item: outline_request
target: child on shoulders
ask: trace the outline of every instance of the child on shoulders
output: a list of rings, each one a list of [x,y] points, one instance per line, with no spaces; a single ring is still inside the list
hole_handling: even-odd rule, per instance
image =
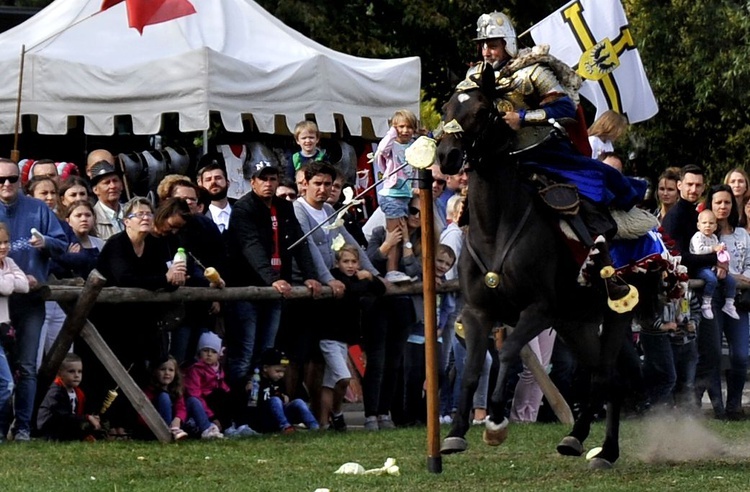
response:
[[[71,441],[80,440],[95,440],[97,432],[102,430],[99,416],[84,414],[85,397],[83,392],[79,387],[82,376],[82,362],[78,355],[69,353],[65,357],[60,367],[56,378],[48,390],[39,409],[37,419],[37,425],[42,435],[49,440]]]
[[[409,207],[412,196],[411,180],[414,176],[413,168],[409,166],[398,169],[406,163],[405,153],[407,148],[412,144],[417,128],[417,118],[410,110],[397,110],[391,120],[391,127],[378,145],[374,158],[378,170],[385,179],[382,187],[378,193],[380,206],[386,218],[386,230],[391,232],[400,228],[402,223],[409,215]],[[385,280],[393,283],[406,282],[412,280],[406,274],[398,270],[401,253],[401,247],[394,247],[389,250],[387,258],[387,264]],[[408,238],[402,237],[399,243],[408,242]]]
[[[710,320],[714,318],[712,307],[712,299],[717,286],[721,283],[724,289],[725,302],[722,311],[734,319],[740,319],[734,304],[736,293],[736,281],[728,272],[724,279],[719,279],[715,271],[710,268],[703,268],[697,271],[697,277],[705,282],[701,310],[704,317]],[[704,210],[698,215],[697,231],[690,240],[690,253],[697,255],[717,255],[719,260],[725,263],[729,261],[729,255],[724,244],[720,243],[715,233],[717,226],[716,215],[710,210]]]
[[[289,361],[283,352],[273,348],[262,353],[260,361],[261,365],[257,409],[261,432],[281,432],[285,434],[290,434],[296,432],[293,424],[304,423],[310,431],[319,429],[319,424],[310,411],[306,403],[302,399],[289,400],[288,396],[282,392],[279,384],[284,377]],[[252,380],[248,385],[247,391],[251,391]]]
[[[296,124],[294,131],[294,137],[296,142],[299,146],[301,150],[292,155],[292,160],[295,173],[310,163],[323,160],[326,156],[325,150],[320,149],[318,145],[320,141],[320,133],[317,125],[314,121],[305,120]]]

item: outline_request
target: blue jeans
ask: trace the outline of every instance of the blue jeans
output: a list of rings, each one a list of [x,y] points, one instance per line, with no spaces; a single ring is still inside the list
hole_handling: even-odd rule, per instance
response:
[[[0,344],[0,442],[4,439],[7,434],[10,423],[12,408],[11,401],[14,385],[14,380],[6,354],[2,346]]]
[[[729,348],[730,367],[726,374],[727,392],[726,404],[721,403],[721,375],[720,364],[715,364],[709,387],[709,394],[712,398],[712,402],[715,412],[720,413],[725,412],[740,412],[742,408],[742,394],[745,383],[748,365],[748,361],[750,333],[748,329],[748,312],[739,310],[740,319],[736,320],[720,311],[723,301],[714,299],[713,305],[718,336],[714,338],[715,344],[713,348],[716,354],[721,354],[721,332],[726,338]]]
[[[280,397],[271,397],[266,403],[262,404],[260,413],[261,425],[264,430],[282,430],[288,427],[293,423],[303,423],[310,429],[318,429],[319,425],[304,401],[300,399],[296,399],[291,401],[285,405]]]
[[[226,329],[227,377],[231,384],[244,384],[250,371],[255,365],[263,351],[273,347],[279,327],[281,312],[281,301],[252,302],[244,301],[239,301],[227,305],[226,320]]]
[[[152,400],[152,404],[168,426],[170,426],[173,419],[173,406],[170,398],[167,392],[162,391]]]
[[[211,424],[211,423],[201,401],[195,397],[187,397],[185,402],[188,416],[188,419],[192,419],[200,432],[205,431]]]
[[[466,356],[467,354],[466,347],[459,341],[457,336],[453,336],[453,347],[455,362],[455,380],[453,398],[454,407],[460,402],[460,397],[462,386],[462,381]],[[485,353],[485,360],[477,389],[473,396],[473,404],[472,408],[478,408],[487,409],[489,382],[489,375],[492,364],[492,358],[487,350]]]
[[[713,270],[708,268],[705,268],[698,271],[696,277],[704,281],[703,296],[706,297],[713,297],[716,288],[719,284],[723,285],[723,298],[730,298],[734,299],[736,296],[736,280],[731,275],[727,275],[725,279],[719,280]]]
[[[42,329],[45,318],[45,307],[44,300],[34,293],[24,295],[11,295],[9,299],[9,307],[11,315],[11,322],[17,332],[17,361],[19,372],[18,382],[16,388],[15,404],[16,432],[21,430],[30,431],[30,423],[32,415],[36,390],[37,378],[36,363]]]

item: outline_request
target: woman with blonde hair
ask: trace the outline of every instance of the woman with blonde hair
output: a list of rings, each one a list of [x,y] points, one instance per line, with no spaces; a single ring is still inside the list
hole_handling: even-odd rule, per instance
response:
[[[747,217],[745,211],[745,206],[748,202],[750,197],[750,179],[747,172],[743,169],[738,167],[730,170],[724,177],[723,184],[729,185],[732,190],[733,195],[736,201],[739,214],[739,225],[743,227],[747,226]]]
[[[589,141],[592,151],[591,157],[598,160],[601,154],[614,151],[614,142],[618,140],[626,132],[628,125],[627,117],[609,109],[588,128]]]

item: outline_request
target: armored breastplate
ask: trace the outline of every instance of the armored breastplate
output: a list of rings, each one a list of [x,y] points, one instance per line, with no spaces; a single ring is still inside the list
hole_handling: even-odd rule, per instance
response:
[[[538,109],[541,101],[546,94],[552,91],[562,92],[562,88],[551,70],[542,64],[532,64],[505,76],[499,76],[496,81],[498,90],[500,95],[496,101],[497,106],[500,111],[517,111],[521,109]],[[501,71],[498,75],[503,75]]]

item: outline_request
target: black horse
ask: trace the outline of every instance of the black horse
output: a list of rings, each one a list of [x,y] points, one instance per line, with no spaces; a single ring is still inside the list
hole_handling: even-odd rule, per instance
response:
[[[602,450],[591,463],[591,467],[608,468],[619,458],[618,436],[621,395],[611,389],[615,364],[633,317],[632,313],[618,314],[608,308],[606,292],[602,286],[584,287],[578,281],[580,268],[558,227],[559,217],[540,202],[536,189],[529,184],[524,167],[508,150],[515,133],[507,126],[493,104],[494,74],[487,69],[478,88],[455,93],[444,108],[444,132],[439,141],[438,156],[443,174],[457,174],[463,166],[469,166],[468,214],[470,223],[464,248],[459,260],[460,284],[465,303],[462,315],[468,352],[457,415],[440,451],[446,454],[465,450],[470,406],[484,360],[485,342],[492,328],[501,322],[515,327],[502,345],[498,378],[489,406],[489,418],[483,437],[487,444],[499,445],[506,439],[508,422],[504,415],[503,391],[509,366],[516,360],[523,346],[548,327],[554,327],[573,351],[580,362],[590,368],[592,375],[591,402],[576,422],[571,432],[558,446],[560,454],[580,456],[596,410],[607,402],[607,428]]]

